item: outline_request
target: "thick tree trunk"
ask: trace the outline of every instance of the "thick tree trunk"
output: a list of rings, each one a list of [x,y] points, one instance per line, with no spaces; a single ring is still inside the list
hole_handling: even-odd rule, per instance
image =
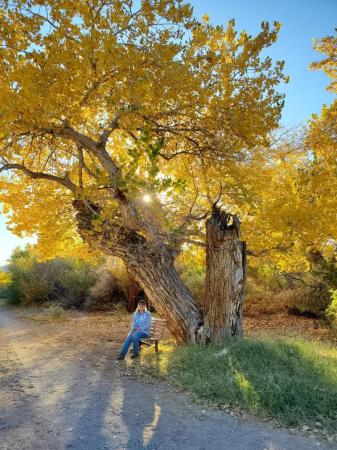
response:
[[[242,314],[246,280],[246,243],[239,240],[239,231],[240,223],[237,217],[221,211],[218,207],[214,206],[211,217],[206,223],[206,272],[203,320],[203,335],[206,341],[218,343],[222,342],[229,337],[243,334],[242,327]],[[231,218],[233,223],[228,224]]]
[[[129,273],[143,289],[149,300],[160,314],[168,320],[168,328],[178,342],[222,342],[225,338],[236,335],[242,335],[242,312],[246,275],[246,257],[245,244],[239,240],[239,220],[234,216],[232,225],[228,225],[229,215],[214,207],[211,219],[207,221],[206,231],[207,237],[206,241],[207,249],[206,294],[204,303],[203,320],[198,304],[175,270],[172,250],[162,242],[150,241],[135,231],[106,221],[100,229],[95,229],[92,223],[92,218],[99,214],[99,207],[77,200],[74,205],[78,212],[76,217],[80,236],[92,246],[100,249],[107,254],[119,257],[123,260]]]
[[[82,238],[94,248],[100,249],[107,254],[119,257],[123,260],[129,273],[139,284],[143,289],[149,300],[160,314],[168,320],[167,327],[178,342],[196,342],[198,338],[198,330],[201,324],[201,315],[196,301],[175,270],[172,252],[165,244],[156,242],[149,242],[141,235],[132,230],[107,223],[103,224],[100,230],[95,229],[92,224],[93,217],[99,213],[99,208],[92,204],[85,203],[80,200],[76,200],[72,203],[78,212],[76,216],[79,232]]]
[[[143,248],[141,259],[135,258],[134,254],[128,254],[124,260],[130,272],[137,281],[143,288],[149,300],[160,314],[168,320],[168,327],[172,334],[178,342],[196,342],[198,329],[201,324],[201,316],[196,302],[188,289],[182,281],[176,271],[173,264],[173,259],[169,251],[165,248],[157,248],[150,245],[147,249]]]

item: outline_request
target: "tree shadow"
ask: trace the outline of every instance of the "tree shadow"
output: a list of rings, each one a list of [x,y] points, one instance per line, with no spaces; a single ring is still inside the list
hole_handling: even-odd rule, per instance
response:
[[[89,374],[83,377],[81,386],[75,386],[70,387],[71,394],[65,398],[62,406],[68,413],[65,418],[69,417],[72,426],[70,437],[66,442],[66,448],[75,449],[96,449],[122,448],[135,450],[153,448],[157,431],[163,418],[163,405],[158,395],[158,391],[154,392],[152,385],[142,383],[134,380],[120,372],[120,363],[116,364],[117,350],[115,355],[111,354],[109,358],[100,366],[96,379],[92,382],[89,394],[87,390],[87,385],[91,378]],[[77,419],[74,415],[77,399],[85,394],[87,399],[80,407],[80,414]],[[86,355],[83,359],[90,359],[93,355]],[[78,379],[78,375],[73,374],[74,380]],[[167,435],[165,439],[170,439]]]
[[[121,414],[124,423],[127,428],[128,434],[126,446],[127,449],[141,449],[151,447],[151,443],[155,435],[155,433],[161,419],[162,411],[162,407],[155,397],[151,386],[139,382],[136,387],[134,381],[130,380],[126,377],[122,377],[121,382],[123,389],[123,398]]]
[[[70,345],[47,346],[34,362],[42,398],[31,397],[30,402],[22,405],[26,411],[16,432],[21,435],[20,442],[25,438],[31,420],[31,429],[36,435],[31,443],[36,442],[35,448],[72,449],[80,450],[89,449],[101,450],[114,448],[139,449],[166,448],[207,448],[211,436],[214,441],[209,448],[220,448],[224,440],[230,444],[241,443],[247,436],[239,434],[232,418],[219,414],[210,421],[205,420],[199,421],[200,408],[196,407],[194,413],[190,416],[184,397],[177,395],[171,396],[172,391],[164,385],[154,385],[138,382],[122,375],[115,361],[118,352],[117,345],[112,351],[101,345],[91,348],[84,346],[70,351]],[[331,409],[331,418],[336,411],[336,384],[330,373],[315,365],[315,361],[301,351],[296,344],[286,343],[252,342],[248,341],[240,348],[230,348],[226,356],[229,370],[237,374],[235,381],[236,393],[244,398],[248,405],[253,401],[258,401],[266,414],[274,414],[277,401],[281,401],[296,414],[303,408]],[[315,378],[317,391],[314,396],[304,396],[300,404],[295,394],[301,385],[305,391],[309,385],[305,378],[310,373]],[[16,377],[10,383],[29,379],[35,370],[15,365]],[[280,391],[272,399],[262,382],[273,374],[275,386],[281,384]],[[261,432],[256,439],[262,446],[266,442],[267,436]],[[294,372],[287,382],[286,375],[289,371],[289,356]],[[155,366],[160,364],[160,352],[154,361]],[[325,393],[328,388],[332,396],[328,401]],[[15,415],[19,409],[17,405],[10,413]],[[299,378],[293,391],[294,376]],[[40,424],[35,422],[38,415],[42,416]],[[12,442],[17,445],[18,441],[11,436]],[[247,366],[249,355],[254,356]],[[213,434],[207,430],[212,425]],[[59,391],[64,383],[64,391]],[[198,365],[203,363],[198,358]],[[21,448],[13,445],[12,449]],[[300,368],[296,368],[296,360]]]
[[[75,449],[102,449],[111,447],[111,434],[114,430],[109,429],[109,413],[114,387],[113,382],[107,382],[112,379],[114,362],[112,357],[100,364],[98,370],[94,370],[94,374],[90,374],[88,367],[84,376],[80,368],[76,369],[78,373],[73,373],[71,378],[75,381],[80,379],[81,383],[70,386],[70,394],[66,396],[62,404],[62,411],[65,411],[62,421],[66,427],[68,419],[70,427],[67,431],[69,432],[69,437],[66,441],[66,448]],[[89,359],[94,358],[97,354],[85,355],[85,359]]]
[[[70,449],[146,448],[154,433],[160,414],[160,407],[155,403],[152,391],[148,390],[144,401],[140,383],[127,384],[127,377],[122,377],[116,365],[117,347],[110,351],[105,346],[95,348],[83,346],[74,350],[67,344],[63,343],[55,345],[51,342],[38,350],[25,368],[13,352],[3,348],[3,360],[8,362],[8,356],[13,353],[12,367],[7,376],[2,370],[2,381],[8,388],[8,396],[13,387],[17,388],[17,397],[11,402],[7,404],[1,416],[0,427],[6,434],[2,436],[7,439],[13,449],[25,445],[24,439],[29,439],[29,444],[36,448],[43,448]],[[32,390],[33,395],[27,395],[27,389]],[[28,344],[28,352],[30,344],[40,343],[38,340]],[[18,337],[12,332],[11,339]],[[14,436],[14,432],[23,436]]]

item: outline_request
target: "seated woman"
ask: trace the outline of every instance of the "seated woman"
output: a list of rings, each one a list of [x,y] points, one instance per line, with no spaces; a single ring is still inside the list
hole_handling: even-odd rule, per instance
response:
[[[145,338],[149,337],[150,333],[151,325],[151,313],[147,311],[146,304],[145,300],[139,300],[137,308],[133,315],[131,326],[131,330],[126,339],[124,343],[117,359],[122,361],[125,357],[132,342],[133,344],[133,353],[130,358],[137,358],[139,355],[139,342],[141,338]]]

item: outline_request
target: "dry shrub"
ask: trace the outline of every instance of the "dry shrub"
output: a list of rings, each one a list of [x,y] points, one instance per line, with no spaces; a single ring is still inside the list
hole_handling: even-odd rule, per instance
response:
[[[127,299],[130,288],[130,279],[126,268],[124,263],[121,259],[114,257],[107,257],[104,267],[106,270],[113,274],[114,278],[119,290],[123,293],[124,297]]]
[[[244,314],[252,317],[257,316],[263,313],[268,313],[269,311],[270,304],[273,293],[268,289],[258,282],[255,277],[249,277],[247,282],[246,297],[245,296],[244,310]]]
[[[58,305],[51,305],[45,310],[47,315],[49,315],[53,318],[63,320],[65,320],[67,317],[65,310],[60,306]]]
[[[302,315],[308,317],[326,318],[332,301],[331,296],[331,290],[336,289],[337,283],[337,267],[335,261],[326,261],[322,258],[318,264],[309,272],[277,272],[272,267],[264,266],[256,268],[248,268],[248,277],[245,307],[245,314],[252,316],[257,316],[260,314],[271,314],[281,312],[286,312],[296,315]]]
[[[87,262],[83,260],[72,258],[57,258],[43,262],[39,261],[31,246],[27,246],[24,250],[16,249],[12,254],[9,266],[11,281],[8,286],[6,294],[9,302],[13,304],[41,304],[50,301],[60,304],[63,308],[79,307],[84,301],[91,286],[95,283],[96,275],[93,267]]]
[[[105,269],[101,269],[98,273],[97,281],[96,281],[95,285],[90,288],[88,296],[85,301],[82,307],[88,310],[109,310],[113,309],[115,305],[121,303],[125,303],[125,296],[119,286],[116,278],[109,270]]]
[[[273,295],[272,303],[271,304],[271,310],[276,313],[279,312],[284,312],[288,310],[291,304],[292,305],[293,304],[296,294],[296,292],[292,289],[285,289]]]
[[[50,282],[47,277],[42,274],[38,277],[36,273],[27,273],[25,277],[22,277],[20,286],[22,302],[23,305],[30,305],[34,303],[42,303],[47,301],[49,297],[51,289]]]
[[[319,317],[324,318],[326,310],[329,306],[331,299],[328,291],[326,285],[320,283],[310,286],[304,286],[298,287],[292,290],[293,294],[288,303],[288,311],[293,314],[298,315],[303,315],[309,317]]]
[[[321,254],[315,253],[315,260],[312,260],[312,269],[310,272],[291,274],[285,274],[288,278],[292,279],[291,283],[294,293],[292,301],[289,305],[289,312],[299,315],[303,315],[309,317],[318,317],[326,319],[329,315],[329,309],[332,301],[331,292],[337,288],[337,263],[335,257],[330,260],[325,260]]]

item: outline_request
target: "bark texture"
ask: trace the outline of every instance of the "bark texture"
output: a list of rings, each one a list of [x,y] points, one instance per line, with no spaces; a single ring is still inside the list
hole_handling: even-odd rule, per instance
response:
[[[93,247],[101,249],[104,253],[119,257],[123,260],[129,273],[141,286],[149,300],[160,314],[168,320],[168,327],[171,332],[178,342],[195,342],[198,338],[198,330],[201,324],[201,315],[196,301],[175,270],[173,254],[170,248],[161,242],[149,241],[132,229],[125,228],[107,221],[101,225],[100,229],[95,229],[92,223],[92,219],[99,214],[99,209],[96,205],[85,203],[80,200],[76,200],[72,203],[77,211],[76,217],[78,225],[78,230],[83,239]]]
[[[130,255],[125,259],[128,269],[143,288],[147,296],[158,312],[168,320],[168,327],[178,342],[195,342],[197,338],[197,334],[198,328],[201,323],[201,315],[196,302],[188,289],[182,281],[177,273],[173,264],[173,259],[168,250],[164,248],[159,249],[151,246],[144,248],[141,256],[138,260],[134,255]]]
[[[242,317],[246,280],[246,244],[240,240],[240,223],[238,217],[226,213],[214,205],[211,218],[206,221],[206,270],[205,291],[203,313],[203,327],[202,334],[206,342],[219,343],[232,336],[242,336]]]
[[[239,238],[239,229],[240,223],[237,217],[226,213],[214,206],[212,216],[206,223],[206,279],[203,318],[198,304],[175,270],[173,250],[161,241],[147,239],[133,229],[106,221],[96,230],[91,220],[100,214],[100,209],[96,205],[76,199],[73,204],[77,211],[78,230],[83,239],[93,247],[101,249],[104,253],[122,258],[129,273],[143,289],[148,299],[160,314],[168,320],[168,328],[178,342],[219,343],[232,336],[242,335],[242,314],[246,277],[246,246]]]

